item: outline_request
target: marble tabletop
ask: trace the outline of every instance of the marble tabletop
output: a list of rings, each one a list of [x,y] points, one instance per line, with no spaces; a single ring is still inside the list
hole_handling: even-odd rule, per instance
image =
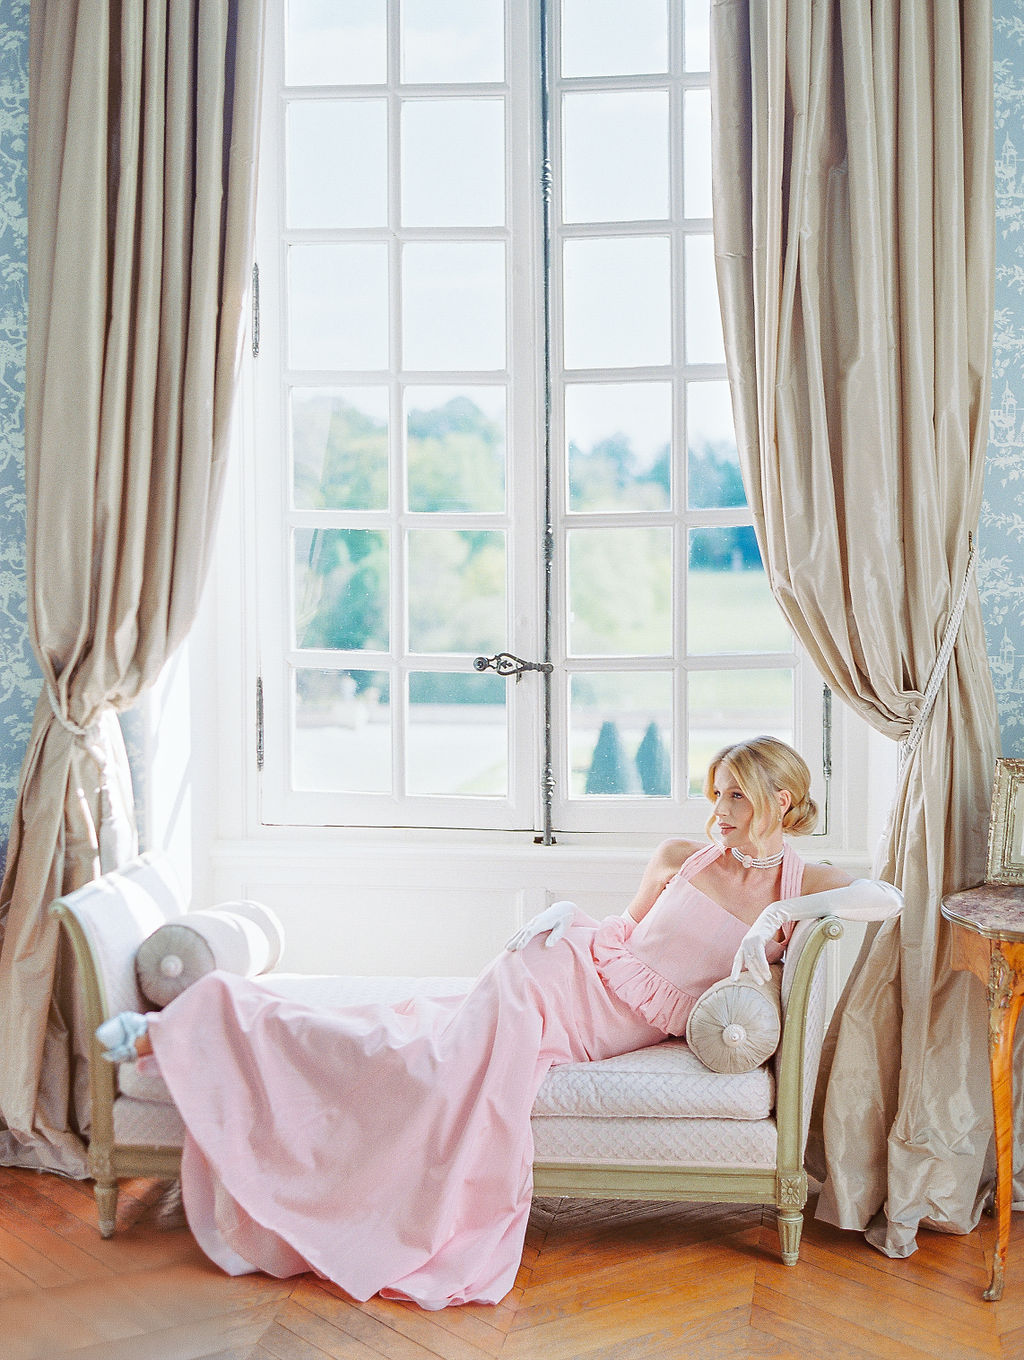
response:
[[[941,903],[941,911],[946,918],[988,938],[1017,942],[1024,941],[1024,885],[983,883],[977,886],[945,896]]]

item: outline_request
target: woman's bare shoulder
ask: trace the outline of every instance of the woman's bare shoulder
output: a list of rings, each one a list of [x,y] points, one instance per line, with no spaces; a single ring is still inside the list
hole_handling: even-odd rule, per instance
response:
[[[682,839],[669,839],[662,842],[657,848],[654,856],[657,862],[664,867],[676,872],[692,855],[705,848],[706,844]]]
[[[847,886],[854,881],[851,875],[833,865],[809,862],[805,864],[801,889],[801,896]]]

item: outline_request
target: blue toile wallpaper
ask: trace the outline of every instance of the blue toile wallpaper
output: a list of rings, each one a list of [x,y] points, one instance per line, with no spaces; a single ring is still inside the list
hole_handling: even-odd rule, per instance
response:
[[[987,635],[987,645],[999,707],[1003,755],[1024,757],[1024,0],[995,0],[994,39],[995,75],[996,282],[990,437],[980,526],[978,580]]]
[[[24,383],[27,312],[27,229],[28,0],[0,0],[0,870],[3,863],[19,773],[41,681],[27,635],[25,572]]]
[[[978,580],[999,707],[1003,755],[1024,757],[1024,0],[994,0],[997,263],[991,430],[981,522]],[[25,571],[24,423],[24,366],[27,303],[26,194],[29,0],[0,0],[0,866],[2,870],[18,775],[41,682],[27,638]],[[137,762],[139,735],[131,720],[125,723],[130,755]]]

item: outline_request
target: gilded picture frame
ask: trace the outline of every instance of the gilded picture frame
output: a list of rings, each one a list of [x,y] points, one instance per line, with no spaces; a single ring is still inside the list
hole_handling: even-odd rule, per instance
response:
[[[997,759],[990,818],[987,881],[992,883],[1013,884],[1024,884],[1024,759],[1001,758]]]

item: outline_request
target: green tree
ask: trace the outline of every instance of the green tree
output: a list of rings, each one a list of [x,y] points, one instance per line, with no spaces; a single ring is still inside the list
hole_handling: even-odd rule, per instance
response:
[[[381,509],[386,507],[388,495],[388,435],[386,423],[355,407],[338,394],[316,390],[293,397],[292,444],[296,505],[301,508]]]
[[[627,757],[616,722],[607,720],[602,723],[586,780],[585,789],[586,794],[631,794],[639,792],[639,783],[635,764]]]
[[[574,442],[569,444],[569,482],[570,504],[576,511],[609,508],[627,508],[636,510],[665,508],[670,502],[670,452],[667,444],[648,468],[642,467],[628,436],[619,431],[598,441],[587,451]]]
[[[671,791],[671,774],[669,756],[657,723],[652,720],[648,725],[635,757],[635,762],[643,791],[647,796],[668,796]]]
[[[410,509],[420,512],[438,512],[494,511],[503,508],[505,493],[505,445],[503,424],[489,418],[473,400],[458,395],[439,407],[410,410],[408,414],[408,476]]]
[[[311,531],[304,581],[305,597],[300,603],[298,613],[299,645],[306,648],[333,649],[388,648],[388,591],[389,568],[387,534],[371,530],[330,529]]]
[[[746,505],[746,497],[734,445],[705,443],[701,448],[688,450],[688,495],[690,504],[695,508],[722,508]]]
[[[691,532],[689,547],[689,563],[691,568],[723,571],[756,568],[761,565],[761,558],[753,528],[749,526],[737,526],[731,528],[713,527],[696,529]]]

